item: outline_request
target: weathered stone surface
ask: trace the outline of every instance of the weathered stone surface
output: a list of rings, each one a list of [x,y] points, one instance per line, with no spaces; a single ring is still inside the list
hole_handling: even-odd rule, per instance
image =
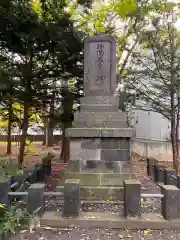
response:
[[[101,149],[101,138],[83,138],[82,141],[81,147],[87,149]]]
[[[161,192],[164,196],[161,201],[161,208],[162,216],[167,220],[180,218],[180,188],[179,190],[176,186],[170,185],[164,185],[162,186],[161,187]]]
[[[105,173],[131,173],[133,172],[133,168],[131,162],[115,161],[111,161],[93,160],[75,160],[70,162],[70,167],[68,168],[70,172],[86,172]]]
[[[112,149],[102,149],[101,152],[101,159],[105,161],[130,161],[131,159],[131,154],[130,150]]]
[[[91,96],[86,96],[81,98],[80,100],[80,104],[83,105],[95,105],[93,106],[106,105],[117,106],[118,108],[118,104],[119,100],[116,96],[102,96],[96,95],[98,96],[89,97]]]
[[[116,138],[102,138],[101,141],[101,148],[104,149],[128,149],[129,151],[130,147],[130,138],[118,138],[120,139]]]
[[[69,169],[73,172],[78,171],[85,173],[97,173],[91,181],[91,185],[100,184],[109,184],[113,187],[113,184],[122,184],[122,179],[129,179],[129,176],[133,176],[132,171],[132,165],[123,165],[122,162],[126,163],[130,163],[131,157],[131,143],[130,138],[135,135],[135,129],[129,127],[129,114],[119,110],[119,99],[116,95],[116,43],[114,38],[105,34],[87,38],[85,42],[84,57],[84,96],[80,101],[80,112],[76,112],[74,115],[74,128],[66,129],[66,136],[76,140],[80,140],[77,148],[70,148],[70,155],[71,165]],[[116,174],[117,180],[113,176],[111,181],[101,173],[107,173]],[[86,174],[86,178],[81,179],[82,182],[88,184],[89,179],[89,175]],[[127,94],[122,93],[121,100],[127,98]],[[124,178],[122,174],[123,172],[129,175]],[[112,178],[109,174],[108,177]]]
[[[83,121],[75,122],[74,125],[76,128],[89,128],[93,127],[98,128],[123,128],[127,127],[127,121],[120,121],[122,120],[116,121],[103,120],[99,121],[91,121],[87,120],[89,121]]]
[[[169,168],[165,168],[164,171],[164,184],[167,185],[172,185],[177,186],[177,182],[176,171],[173,169]]]
[[[109,111],[110,112],[117,111],[119,108],[119,99],[115,96],[96,96],[92,97],[85,97],[81,98],[80,103],[80,109],[81,111],[92,112],[105,112]]]
[[[180,190],[180,175],[177,175],[177,186]]]
[[[154,165],[155,169],[155,181],[158,182],[163,182],[164,184],[164,167],[165,169],[164,165],[157,163]]]
[[[123,138],[133,137],[135,134],[135,129],[133,128],[111,128],[109,129],[102,129],[101,132],[101,137],[107,137],[105,138],[115,137],[113,138],[120,137],[125,137]]]
[[[124,193],[123,187],[103,186],[80,186],[80,199],[83,200],[112,200],[123,201]],[[57,185],[56,191],[59,192],[63,192],[64,190],[64,186],[60,186],[62,185],[58,186]]]
[[[98,35],[93,37],[89,37],[85,40],[84,51],[84,88],[85,96],[113,96],[115,92],[116,88],[116,42],[115,38],[109,35]]]
[[[76,173],[78,172],[69,172],[66,174],[66,178],[69,179],[80,179],[80,185],[83,186],[122,186],[123,182],[123,180],[136,178],[135,177],[134,174],[130,173],[96,173],[82,172]]]
[[[100,112],[98,111],[105,112],[114,112],[118,110],[118,107],[117,107],[113,105],[92,105],[88,104],[90,105],[81,105],[80,108],[81,112]]]
[[[115,122],[122,121],[126,122],[127,120],[127,113],[118,111],[116,112],[76,112],[74,115],[74,119],[75,123],[82,122],[91,122],[89,121],[95,122],[95,121],[100,123],[101,122],[105,121],[108,122]]]
[[[6,204],[4,205],[8,206],[8,201],[9,203],[8,198],[8,193],[10,190],[10,183],[9,179],[3,179],[3,176],[2,179],[0,181],[0,203],[2,204]]]
[[[77,154],[73,153],[70,153],[70,159],[73,160],[85,160],[83,159],[90,160],[101,160],[101,150],[99,149],[82,149],[82,150],[76,153]]]
[[[148,176],[152,177],[154,180],[155,176],[155,165],[157,162],[158,161],[154,158],[147,158],[147,172]]]
[[[128,149],[129,151],[130,147],[130,138],[97,138],[84,138],[83,140],[82,138],[82,143],[81,147],[83,148],[90,149]]]
[[[118,138],[120,137],[127,138],[125,137],[129,138],[134,136],[135,134],[135,129],[133,128],[102,128],[104,129],[98,128],[68,128],[70,129],[66,129],[66,136],[74,138],[90,138],[94,137],[101,138],[99,137],[108,138]]]
[[[124,183],[124,215],[125,217],[132,216],[140,216],[141,214],[141,187],[140,182],[139,182],[136,180],[125,180]]]
[[[71,217],[75,216],[75,217],[79,216],[80,204],[80,180],[78,179],[68,179],[65,181],[64,188],[64,206],[63,215],[66,217]]]
[[[38,209],[39,209],[38,214],[41,215],[44,213],[44,206],[45,208],[44,200],[45,184],[41,183],[34,183],[36,184],[32,184],[28,189],[28,194],[27,205],[27,209],[29,213],[32,213]]]
[[[131,151],[128,149],[123,150],[119,149],[82,149],[82,150],[76,153],[70,153],[70,159],[73,160],[85,160],[83,159],[90,160],[96,160],[113,161],[130,161],[131,159]]]

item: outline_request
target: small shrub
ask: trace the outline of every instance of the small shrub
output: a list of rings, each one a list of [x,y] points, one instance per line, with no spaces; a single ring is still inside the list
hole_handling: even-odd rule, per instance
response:
[[[15,233],[17,229],[22,227],[22,224],[28,223],[27,222],[29,218],[29,215],[26,210],[21,208],[17,208],[16,206],[11,206],[10,208],[6,208],[6,206],[2,204],[0,204],[0,212],[1,210],[0,219],[0,233],[1,239],[7,239],[11,234],[15,234]]]
[[[8,161],[9,160],[1,160],[0,163],[0,169],[1,175],[7,176],[9,177],[17,175],[23,174],[23,170],[21,169],[19,169],[18,165]]]

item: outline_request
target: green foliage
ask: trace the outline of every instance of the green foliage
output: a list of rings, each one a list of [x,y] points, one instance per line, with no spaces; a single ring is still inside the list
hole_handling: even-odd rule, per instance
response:
[[[19,166],[11,161],[12,160],[1,160],[0,163],[0,169],[1,177],[3,177],[8,178],[16,175],[23,174],[23,170],[19,169]]]
[[[10,235],[11,234],[15,234],[16,230],[20,228],[24,225],[26,224],[30,217],[26,210],[22,209],[23,208],[18,208],[15,206],[10,206],[10,208],[6,209],[6,207],[1,204],[0,205],[0,233],[1,239],[7,239]]]

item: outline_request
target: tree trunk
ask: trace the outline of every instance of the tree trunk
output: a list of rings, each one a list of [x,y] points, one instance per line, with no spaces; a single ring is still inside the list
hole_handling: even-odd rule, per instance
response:
[[[12,142],[11,138],[12,122],[13,111],[12,108],[12,102],[11,99],[9,103],[8,114],[8,125],[7,140],[7,152],[6,150],[7,155],[9,155],[13,152],[11,150]]]
[[[62,124],[62,131],[61,146],[60,161],[64,161],[62,162],[67,163],[69,161],[70,155],[70,138],[66,137],[65,134],[65,130],[69,127],[71,127],[66,125],[67,124]]]
[[[24,108],[22,128],[22,132],[20,144],[19,154],[18,159],[19,167],[21,168],[23,163],[24,157],[25,144],[27,136],[28,124],[28,118],[29,104],[28,102],[24,102]]]
[[[46,145],[45,143],[46,147],[50,147],[53,146],[54,139],[53,136],[53,129],[54,131],[53,125],[53,121],[50,117],[48,120],[48,121],[46,129],[45,128],[46,132],[45,134],[46,136]]]
[[[180,118],[179,113],[179,106],[180,108],[179,104],[180,104],[178,99],[178,109],[176,119],[176,139],[177,153],[179,159],[179,116]]]
[[[176,112],[175,99],[176,95],[175,94],[177,90],[176,81],[176,73],[175,75],[176,69],[175,63],[176,53],[176,47],[175,30],[174,25],[171,25],[170,39],[171,41],[171,90],[170,98],[171,100],[171,138],[172,148],[173,158],[173,162],[174,170],[175,168],[177,175],[179,172],[179,161],[177,147],[177,137],[176,116]],[[172,21],[174,24],[175,20],[175,13],[173,10],[172,15]]]
[[[73,100],[72,95],[68,88],[64,88],[62,92],[63,99],[62,104],[63,109],[62,124],[62,131],[61,146],[60,161],[62,161],[65,163],[67,163],[69,161],[70,155],[70,140],[69,138],[65,136],[65,130],[68,128],[72,127],[72,116]]]
[[[172,146],[173,162],[173,166],[176,171],[177,175],[179,171],[179,162],[177,150],[177,146],[176,135],[176,130],[175,125],[171,120],[171,142]]]

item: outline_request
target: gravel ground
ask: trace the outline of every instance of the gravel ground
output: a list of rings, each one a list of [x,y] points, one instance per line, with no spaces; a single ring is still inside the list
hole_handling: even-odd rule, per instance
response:
[[[81,211],[86,212],[101,212],[110,213],[123,212],[123,204],[121,203],[111,201],[107,201],[104,203],[85,203],[81,204]],[[161,211],[161,207],[160,200],[154,200],[149,199],[149,200],[141,202],[141,212],[144,213],[154,212],[155,213],[160,213]],[[46,211],[50,210],[51,211],[56,211],[56,210],[60,211],[63,209],[63,205],[62,202],[57,200],[57,199],[53,197],[46,200]]]
[[[162,230],[163,231],[155,230],[157,231],[146,230],[142,231],[138,230],[131,231],[133,230],[121,230],[99,229],[87,229],[89,228],[83,229],[74,228],[72,229],[53,229],[47,228],[45,229],[39,229],[33,232],[34,233],[30,233],[27,231],[22,231],[11,238],[10,240],[70,240],[68,239],[77,240],[120,240],[118,239],[127,240],[179,240],[180,238],[180,230],[176,231],[172,231]]]

